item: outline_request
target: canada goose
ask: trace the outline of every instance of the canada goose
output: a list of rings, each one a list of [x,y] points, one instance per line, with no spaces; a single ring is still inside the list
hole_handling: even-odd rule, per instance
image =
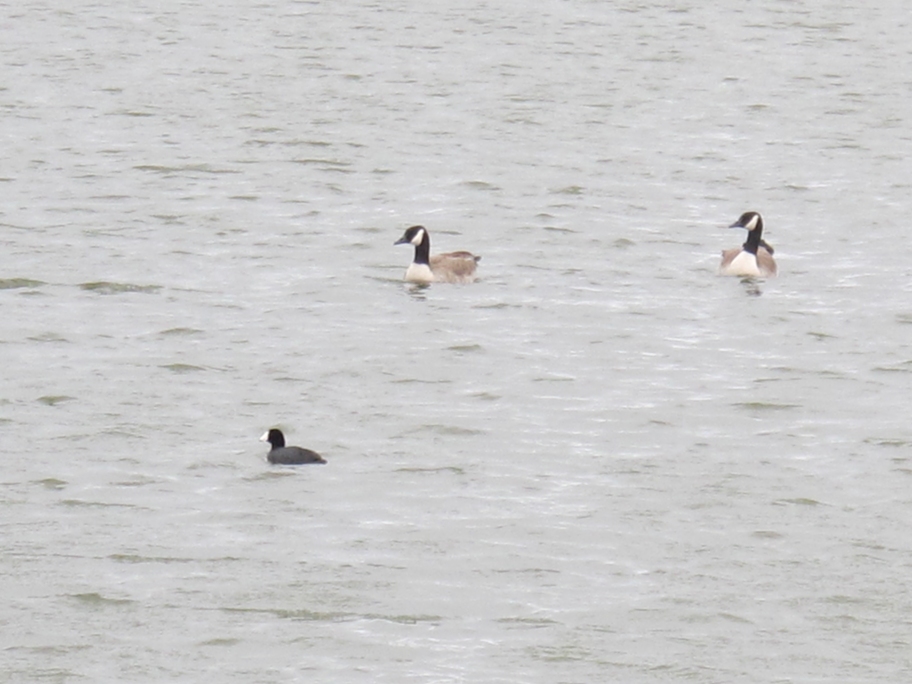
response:
[[[777,273],[777,266],[773,257],[774,249],[762,239],[763,220],[759,213],[751,211],[742,214],[738,220],[729,227],[734,228],[745,228],[748,232],[747,240],[741,247],[722,251],[722,258],[719,269],[720,275],[774,277]]]
[[[260,441],[271,443],[271,451],[266,455],[269,462],[275,464],[308,464],[312,463],[325,464],[326,462],[320,455],[311,450],[295,446],[286,447],[283,432],[276,428],[272,428],[262,435]]]
[[[414,258],[403,277],[405,281],[422,284],[434,282],[457,283],[470,283],[475,280],[476,264],[482,258],[465,251],[459,251],[430,255],[430,237],[426,228],[419,225],[408,228],[395,244],[411,244],[415,246]]]

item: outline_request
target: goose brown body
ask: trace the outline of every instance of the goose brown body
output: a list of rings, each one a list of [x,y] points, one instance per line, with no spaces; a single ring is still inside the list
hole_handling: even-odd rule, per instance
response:
[[[427,284],[437,282],[461,284],[474,282],[476,278],[477,263],[482,258],[467,251],[456,251],[430,255],[430,235],[424,226],[411,226],[395,244],[411,244],[416,248],[413,261],[406,271],[404,278],[408,283]]]
[[[747,277],[775,277],[778,271],[777,265],[773,257],[774,249],[762,239],[763,220],[760,214],[756,212],[745,212],[730,228],[744,228],[748,230],[748,237],[745,243],[739,248],[734,248],[723,251],[719,269],[719,274]]]

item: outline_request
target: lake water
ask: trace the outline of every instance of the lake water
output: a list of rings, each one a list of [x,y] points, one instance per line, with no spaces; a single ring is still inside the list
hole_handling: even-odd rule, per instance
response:
[[[70,2],[66,7],[26,0],[1,12],[3,159],[0,163],[0,437],[0,512],[3,530],[0,682],[743,682],[908,681],[912,675],[912,433],[908,409],[912,366],[912,261],[905,234],[912,177],[910,10],[860,3],[731,3],[698,9],[672,2],[330,3]],[[414,289],[401,282],[411,250],[391,244],[416,222],[428,226],[435,250],[468,249],[482,255],[478,284]],[[762,211],[781,277],[754,283],[715,276],[720,251],[745,239],[727,226],[748,208]],[[273,425],[328,458],[326,467],[269,467],[258,435]]]

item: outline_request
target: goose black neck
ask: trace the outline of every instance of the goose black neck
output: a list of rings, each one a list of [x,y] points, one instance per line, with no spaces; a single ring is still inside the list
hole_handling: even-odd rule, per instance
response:
[[[430,237],[425,229],[422,241],[417,245],[415,247],[414,263],[429,265],[430,243]]]
[[[762,228],[762,219],[758,218],[758,223],[754,229],[749,231],[746,242],[743,245],[743,249],[748,252],[756,255],[761,244]]]

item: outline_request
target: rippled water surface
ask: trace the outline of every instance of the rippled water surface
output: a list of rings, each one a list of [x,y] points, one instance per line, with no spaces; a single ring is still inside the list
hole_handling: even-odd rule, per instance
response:
[[[672,3],[547,2],[457,3],[70,3],[65,9],[31,0],[3,9],[0,49],[4,153],[0,171],[0,456],[2,681],[731,682],[907,681],[912,675],[910,344],[912,313],[907,225],[912,158],[909,12],[848,3],[735,3],[698,9]],[[411,253],[391,243],[415,222],[429,226],[435,250],[468,249],[482,255],[478,284],[413,289],[400,282]],[[749,283],[714,275],[720,250],[745,238],[724,228],[747,208],[762,211],[781,271],[776,280]],[[257,437],[271,425],[327,457],[327,466],[271,467]]]

